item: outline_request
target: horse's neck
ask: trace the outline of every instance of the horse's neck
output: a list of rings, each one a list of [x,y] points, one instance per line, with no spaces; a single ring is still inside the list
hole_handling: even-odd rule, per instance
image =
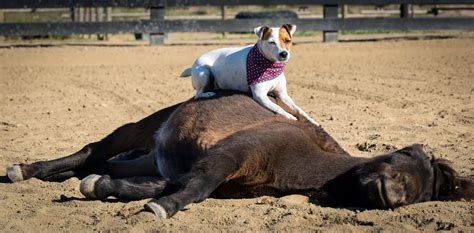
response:
[[[290,190],[295,190],[310,189],[315,190],[320,189],[323,185],[348,171],[355,166],[368,160],[367,158],[356,157],[348,156],[344,154],[331,154],[323,151],[319,151],[312,155],[308,155],[298,156],[302,159],[295,159],[294,163],[290,167],[298,167],[298,170],[284,182],[282,182],[282,186]]]

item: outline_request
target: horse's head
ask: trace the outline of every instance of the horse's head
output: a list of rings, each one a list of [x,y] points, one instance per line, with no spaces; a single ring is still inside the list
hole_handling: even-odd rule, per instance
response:
[[[392,208],[404,205],[426,201],[435,200],[449,200],[474,199],[474,185],[472,181],[466,178],[462,178],[448,165],[446,160],[430,158],[423,150],[422,145],[413,145],[391,153],[375,157],[367,162],[361,163],[339,178],[338,183],[342,182],[349,185],[352,191],[346,190],[344,197],[339,194],[334,195],[339,199],[344,198],[344,205],[356,206],[372,208]],[[333,184],[329,191],[334,194],[336,190]]]

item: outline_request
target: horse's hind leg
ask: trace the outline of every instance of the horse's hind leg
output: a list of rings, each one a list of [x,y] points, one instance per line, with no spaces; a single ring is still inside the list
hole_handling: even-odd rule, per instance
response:
[[[102,176],[93,174],[87,177],[81,181],[80,188],[81,193],[86,197],[90,199],[97,199],[102,200],[108,197],[115,197],[120,200],[128,201],[129,200],[138,200],[155,197],[163,191],[167,183],[162,177],[135,177],[120,179],[113,179],[107,175]]]
[[[114,178],[121,178],[142,176],[143,177],[156,177],[160,176],[158,169],[155,162],[154,153],[150,153],[150,151],[136,150],[128,153],[124,155],[125,159],[118,158],[116,159],[112,159],[107,161],[107,169],[108,173]],[[141,156],[133,155],[136,152],[146,154]],[[132,156],[131,160],[129,157]]]
[[[141,146],[137,140],[131,140],[139,134],[139,128],[135,125],[139,123],[134,123],[122,126],[106,137],[101,141],[87,145],[82,149],[74,154],[57,159],[46,161],[41,161],[30,164],[24,164],[14,165],[8,168],[7,169],[7,174],[10,180],[14,182],[29,179],[34,177],[46,181],[60,181],[68,178],[65,175],[76,175],[94,171],[97,172],[98,168],[105,166],[105,161],[121,152],[133,149]],[[64,174],[61,179],[55,180],[54,178],[56,173],[62,173]],[[152,139],[152,134],[148,136]],[[73,172],[63,173],[67,171],[71,171]],[[150,146],[151,147],[152,142],[149,142]]]
[[[24,164],[14,165],[7,168],[7,174],[10,180],[14,182],[29,179],[34,177],[46,181],[60,181],[69,178],[65,176],[87,173],[85,171],[96,170],[96,168],[104,166],[106,160],[121,152],[129,150],[140,146],[135,144],[138,141],[129,140],[128,136],[136,136],[139,132],[139,128],[135,126],[137,123],[123,125],[99,142],[93,143],[87,145],[79,151],[71,155],[56,159],[47,161],[41,161],[30,164]],[[55,177],[57,173],[62,173],[61,179],[55,180],[47,177]]]
[[[117,154],[139,148],[145,148],[150,149],[154,146],[153,134],[169,116],[180,104],[163,109],[147,117],[136,123],[127,124],[118,128],[112,133],[100,141],[86,145],[83,149],[71,155],[53,160],[36,162],[31,164],[23,164],[13,165],[7,168],[7,175],[11,181],[15,182],[29,179],[34,177],[42,180],[53,181],[61,181],[74,176],[81,178],[89,174],[96,173],[106,173],[102,170],[106,167],[106,161]]]
[[[71,155],[57,159],[48,161],[41,161],[30,164],[16,164],[11,166],[7,168],[7,176],[12,182],[16,182],[29,179],[34,177],[43,180],[54,180],[54,174],[61,174],[59,180],[63,180],[68,178],[72,176],[76,173],[72,170],[78,167],[84,162],[87,157],[91,155],[93,144],[89,144],[79,151]],[[48,179],[49,175],[53,177],[53,179]]]
[[[138,149],[123,153],[99,165],[89,167],[85,167],[56,173],[43,177],[43,181],[53,181],[60,182],[73,177],[83,178],[91,174],[109,174],[115,178],[131,177],[136,176],[158,176],[159,174],[154,164],[154,160],[153,156],[148,155],[149,150]]]

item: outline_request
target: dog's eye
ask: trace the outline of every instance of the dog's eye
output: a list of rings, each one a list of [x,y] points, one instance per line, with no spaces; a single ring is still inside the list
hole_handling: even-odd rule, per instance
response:
[[[269,41],[270,44],[276,44],[276,42],[274,41]]]
[[[292,41],[288,39],[283,41],[285,42],[283,43],[290,43]]]

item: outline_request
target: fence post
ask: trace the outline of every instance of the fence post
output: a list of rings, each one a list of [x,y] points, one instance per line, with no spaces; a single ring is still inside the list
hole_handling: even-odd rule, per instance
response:
[[[347,18],[349,13],[348,8],[349,5],[342,5],[341,8],[342,13],[341,11],[341,17],[343,18]]]
[[[85,7],[84,10],[85,15],[84,18],[85,16],[85,20],[86,22],[90,22],[92,21],[91,8],[89,7]],[[91,34],[85,34],[85,38],[89,39],[92,38]]]
[[[101,7],[97,7],[95,8],[96,14],[96,20],[97,22],[101,22],[105,21],[103,19],[104,12],[102,11],[105,10]],[[97,34],[97,39],[100,40],[104,40],[104,34]]]
[[[401,4],[400,7],[400,17],[403,18],[408,18],[409,16],[409,4]]]
[[[223,21],[227,19],[228,15],[227,7],[225,5],[221,5],[221,17]],[[224,37],[228,36],[227,35],[227,32],[223,32],[222,35]]]
[[[165,12],[165,7],[163,6],[160,6],[156,7],[152,7],[150,10],[150,20],[153,21],[160,21],[164,20]],[[167,39],[168,35],[165,33],[150,33],[150,45],[160,45],[165,43]]]
[[[4,18],[4,14],[3,10],[0,10],[0,23],[2,23],[6,20]]]
[[[112,7],[105,7],[105,21],[107,22],[111,22],[112,20]],[[104,34],[104,40],[108,41],[109,39],[109,34]]]
[[[326,19],[330,19],[337,18],[338,16],[338,5],[324,5],[323,8],[323,17]],[[337,42],[338,40],[338,31],[323,31],[323,42]]]

